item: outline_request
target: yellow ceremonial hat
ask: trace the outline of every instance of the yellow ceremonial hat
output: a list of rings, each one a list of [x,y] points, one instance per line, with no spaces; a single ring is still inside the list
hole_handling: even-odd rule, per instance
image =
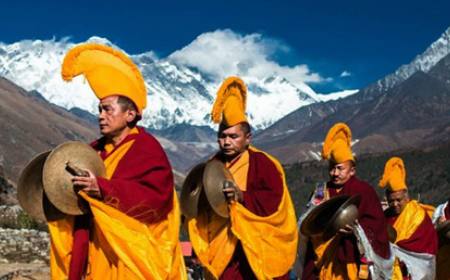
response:
[[[336,163],[342,163],[349,160],[353,161],[355,160],[352,153],[351,146],[351,138],[352,136],[350,128],[344,123],[337,123],[329,130],[324,142],[322,152],[322,159],[330,160]]]
[[[247,89],[244,83],[240,78],[236,77],[228,77],[222,84],[217,93],[217,96],[211,112],[212,121],[215,123],[223,123],[227,127],[233,126],[239,123],[247,122],[247,118],[245,114],[246,109],[246,105]]]
[[[379,183],[379,187],[385,188],[386,186],[393,191],[398,191],[402,190],[407,189],[406,182],[406,171],[402,159],[398,157],[393,157],[387,161],[385,167],[384,172],[382,178]]]
[[[62,66],[62,78],[66,81],[70,81],[75,77],[82,74],[84,75],[95,94],[100,100],[106,97],[114,95],[118,95],[127,97],[134,102],[141,115],[146,106],[147,100],[147,93],[144,81],[141,73],[137,67],[130,58],[123,53],[108,46],[90,43],[86,43],[75,47],[68,51],[64,59]]]

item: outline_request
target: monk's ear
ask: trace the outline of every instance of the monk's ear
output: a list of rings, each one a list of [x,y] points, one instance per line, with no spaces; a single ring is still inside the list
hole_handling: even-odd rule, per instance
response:
[[[356,167],[353,163],[350,168],[350,175],[353,176],[356,174]]]
[[[127,110],[126,114],[127,112],[126,119],[127,123],[130,123],[134,121],[137,115],[137,112],[134,110]]]
[[[252,140],[252,133],[250,132],[246,134],[246,144],[249,145],[250,145],[250,144]]]

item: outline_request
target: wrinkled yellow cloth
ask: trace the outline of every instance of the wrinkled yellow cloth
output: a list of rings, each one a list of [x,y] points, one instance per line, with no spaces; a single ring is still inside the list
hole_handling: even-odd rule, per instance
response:
[[[283,169],[280,163],[275,158],[265,153],[264,154],[273,162],[281,176],[283,181],[283,195],[277,211],[271,215],[266,217],[257,216],[242,205],[238,203],[232,203],[230,206],[230,214],[233,233],[241,242],[248,261],[254,273],[258,279],[269,279],[286,274],[295,261],[298,236],[295,211],[292,202],[287,186]],[[256,152],[262,152],[251,146],[250,149]]]
[[[435,207],[431,205],[425,204],[420,203],[420,206],[425,210],[427,214],[430,218],[431,220],[433,217],[433,213],[434,213],[436,208]]]
[[[217,279],[222,274],[232,257],[237,243],[237,239],[231,231],[231,227],[230,220],[220,217],[212,211],[208,213],[202,212],[195,218],[188,220],[188,228],[190,240],[197,256],[203,266],[207,269],[211,276]]]
[[[415,200],[412,200],[407,203],[405,207],[396,220],[393,226],[397,233],[397,237],[395,243],[408,239],[415,233],[417,229],[420,225],[427,214],[426,210],[422,206],[422,205]],[[402,280],[403,276],[401,270],[399,261],[396,257],[394,264],[392,279],[395,280]]]
[[[336,236],[326,242],[322,241],[321,237],[312,237],[311,240],[317,259],[315,262],[315,266],[319,269],[319,279],[331,279],[336,280],[359,279],[358,274],[358,267],[356,263],[344,263],[339,261],[336,255],[337,254],[340,238],[339,236]]]
[[[50,239],[50,262],[51,278],[59,280],[60,279],[68,279],[69,270],[73,238],[72,234],[73,230],[74,216],[67,216],[64,218],[59,220],[53,221],[48,221],[48,227],[51,238]]]
[[[336,236],[332,238],[327,241],[322,240],[321,236],[314,236],[310,238],[315,254],[317,258],[315,262],[315,267],[319,268],[319,279],[330,279],[334,280],[359,279],[358,274],[358,267],[356,263],[343,263],[339,261],[336,255],[340,241],[340,237]],[[330,196],[328,190],[326,190],[324,195],[328,200]]]
[[[242,191],[246,191],[247,187],[247,179],[249,168],[249,152],[245,151],[239,158],[236,162],[232,162],[231,164],[225,164],[225,167],[229,170],[233,177],[235,183],[239,188]]]
[[[209,217],[203,214],[196,218],[192,219],[188,222],[189,234],[194,250],[202,263],[214,277],[218,278],[225,269],[233,254],[238,239],[239,239],[252,270],[258,279],[269,279],[286,274],[291,267],[295,260],[298,237],[295,212],[287,187],[284,176],[284,172],[277,160],[266,154],[272,160],[283,179],[283,195],[277,211],[270,216],[262,217],[254,214],[239,203],[231,203],[230,208],[230,220],[220,218],[212,212]],[[237,162],[232,166],[246,166],[245,162]],[[249,161],[245,156],[238,160]],[[254,148],[250,147],[253,151],[260,152]],[[236,168],[229,171],[238,170],[242,168]],[[231,173],[235,179],[236,174]]]
[[[178,234],[180,222],[180,213],[176,196],[174,196],[174,208],[169,214],[167,219],[155,224],[144,224],[130,217],[116,209],[86,195],[82,193],[83,198],[89,202],[94,219],[94,238],[89,247],[89,260],[88,271],[86,279],[187,279],[184,263],[178,238]]]
[[[179,241],[180,213],[177,196],[174,195],[172,211],[168,215],[167,219],[151,224],[145,224],[96,199],[91,198],[81,191],[81,196],[89,203],[93,216],[94,226],[91,230],[91,238],[89,246],[89,253],[86,279],[187,279],[186,271]],[[70,262],[70,254],[72,248],[73,216],[68,218],[49,223],[52,244],[51,249],[51,273],[52,279],[67,279]],[[107,172],[107,178],[111,177],[120,160],[132,145],[133,140],[116,149],[104,162]]]
[[[409,239],[415,232],[425,217],[426,212],[416,200],[412,200],[407,203],[405,207],[396,220],[393,226],[397,233],[397,237],[395,243],[404,240]]]

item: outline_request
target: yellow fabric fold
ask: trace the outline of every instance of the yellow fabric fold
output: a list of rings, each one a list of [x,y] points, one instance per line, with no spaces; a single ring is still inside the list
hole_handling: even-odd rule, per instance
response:
[[[426,210],[422,206],[422,205],[415,200],[412,200],[408,202],[403,210],[397,218],[393,226],[397,233],[397,237],[395,243],[400,241],[409,239],[413,235],[424,219],[426,214]],[[401,270],[399,261],[397,257],[394,263],[392,279],[395,280],[402,280],[403,276]]]
[[[173,208],[165,220],[152,224],[145,224],[123,213],[115,208],[81,193],[82,197],[88,201],[94,218],[94,238],[89,247],[89,258],[88,275],[89,279],[98,279],[109,275],[108,279],[187,279],[184,263],[178,238],[180,219],[180,214],[177,196],[174,194]],[[104,160],[106,169],[107,179],[110,179],[123,156],[127,153],[135,141],[133,140],[122,145],[118,148]]]
[[[249,168],[249,153],[250,152],[246,151],[239,157],[236,162],[232,163],[231,165],[225,164],[226,168],[229,170],[233,177],[234,181],[241,191],[246,191],[247,187],[247,180]]]
[[[71,255],[73,240],[72,232],[73,232],[74,216],[67,216],[62,219],[48,222],[48,227],[50,235],[50,269],[51,279],[68,279],[69,268],[70,264]]]
[[[339,247],[340,239],[338,235],[326,241],[322,240],[321,236],[312,236],[310,239],[316,256],[315,267],[319,269],[319,279],[341,280],[348,279],[358,279],[358,267],[356,263],[344,263],[339,261],[336,255]],[[329,193],[326,189],[324,196],[329,198]]]
[[[288,272],[295,260],[298,239],[298,235],[295,212],[286,183],[283,169],[280,163],[268,154],[264,153],[274,164],[283,179],[283,195],[277,211],[271,215],[266,217],[262,217],[254,214],[239,203],[232,203],[230,206],[231,228],[233,233],[241,242],[248,261],[254,273],[258,279],[271,279],[275,277],[281,276]],[[262,152],[251,146],[250,149],[256,152]]]
[[[81,192],[82,197],[89,202],[94,219],[95,227],[95,236],[97,236],[90,245],[89,273],[86,279],[98,279],[105,278],[105,273],[109,275],[108,279],[186,279],[185,267],[178,238],[178,233],[180,222],[179,217],[180,213],[176,195],[173,200],[174,206],[167,219],[155,224],[144,224],[130,217],[116,209],[90,197]]]
[[[340,240],[339,236],[336,236],[326,242],[322,241],[321,236],[313,237],[312,236],[311,240],[317,259],[315,262],[315,266],[319,269],[319,279],[347,280],[348,279],[358,279],[358,267],[356,263],[344,263],[339,261],[337,255],[338,248],[340,244]]]
[[[191,242],[196,253],[199,259],[213,277],[217,278],[222,274],[232,257],[237,243],[237,239],[231,231],[231,227],[230,220],[220,217],[212,211],[209,213],[200,213],[198,217],[188,221],[188,229]],[[249,154],[247,150],[233,163],[225,165],[233,176],[234,181],[241,191],[246,191],[247,177],[249,165]]]
[[[416,200],[412,200],[407,203],[405,207],[396,220],[393,226],[397,233],[397,237],[395,243],[404,240],[409,239],[414,233],[422,222],[425,217],[426,212],[420,205]]]
[[[187,279],[186,271],[179,241],[180,212],[177,195],[173,199],[173,208],[166,219],[156,223],[148,224],[143,223],[100,201],[90,197],[84,192],[79,193],[89,204],[93,217],[94,225],[90,232],[91,238],[89,245],[89,253],[86,279],[121,279],[125,280],[132,279]],[[52,239],[51,255],[52,279],[67,279],[73,240],[72,234],[73,230],[73,217],[69,220],[62,220],[48,223]],[[117,149],[104,161],[107,172],[106,178],[110,179],[120,161],[135,141],[130,141]]]
[[[392,276],[391,280],[404,280],[400,265],[399,259],[397,258],[396,257],[393,266]]]
[[[232,257],[237,243],[237,239],[232,233],[229,219],[226,219],[219,216],[212,211],[208,213],[202,212],[195,218],[188,220],[188,226],[189,236],[195,252],[202,264],[214,278],[218,278],[222,274]]]
[[[286,274],[295,261],[298,236],[295,212],[286,184],[282,167],[276,159],[266,154],[274,163],[283,180],[283,195],[277,211],[272,215],[265,217],[258,216],[251,212],[239,203],[231,203],[230,208],[230,219],[221,218],[212,211],[208,214],[204,213],[188,221],[189,236],[193,247],[202,264],[206,267],[213,277],[218,278],[222,273],[231,259],[239,238],[248,261],[254,273],[258,279],[269,279]],[[249,160],[245,156],[229,168],[233,178],[237,178],[243,169],[249,170],[245,163]],[[238,185],[246,184],[247,173]],[[254,152],[261,152],[254,148],[250,147]]]
[[[114,152],[105,159],[104,162],[106,169],[106,179],[110,179],[114,173],[116,168],[123,157],[128,151],[131,147],[134,144],[135,140],[131,140],[117,148]]]
[[[434,206],[426,204],[419,203],[419,204],[425,211],[430,218],[431,219],[433,218],[433,214],[434,214],[436,208]]]

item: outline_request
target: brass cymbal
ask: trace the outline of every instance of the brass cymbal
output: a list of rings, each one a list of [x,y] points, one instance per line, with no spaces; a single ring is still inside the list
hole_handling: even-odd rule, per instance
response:
[[[229,218],[229,212],[228,205],[227,201],[223,192],[224,184],[230,181],[234,183],[234,180],[230,172],[225,167],[223,163],[216,159],[214,159],[207,162],[204,170],[203,181],[204,190],[208,201],[213,210],[220,216],[225,218]]]
[[[338,195],[320,204],[309,213],[302,223],[300,230],[304,235],[309,236],[322,234],[322,239],[327,240],[336,234],[338,230],[347,224],[351,224],[358,218],[358,211],[357,207],[360,201],[360,196],[358,195],[353,196],[343,195]]]
[[[89,170],[96,176],[100,176],[104,177],[106,173],[106,169],[102,160],[95,150],[87,144],[77,141],[70,141],[62,144],[55,148],[48,156],[44,164],[42,175],[42,179],[45,192],[48,198],[61,212],[72,215],[80,215],[88,212],[87,204],[75,191],[71,180],[72,176],[67,167],[68,163],[80,169]]]
[[[198,206],[200,195],[203,189],[203,176],[204,170],[206,163],[200,163],[191,169],[184,182],[182,188],[180,196],[180,205],[181,211],[186,218],[190,219],[196,217],[198,214]]]
[[[42,181],[42,172],[44,163],[51,151],[47,151],[38,155],[29,162],[22,171],[20,175],[17,187],[17,197],[20,205],[28,215],[37,220],[45,222],[59,219],[65,216],[65,214],[58,210],[47,198],[44,191]]]

